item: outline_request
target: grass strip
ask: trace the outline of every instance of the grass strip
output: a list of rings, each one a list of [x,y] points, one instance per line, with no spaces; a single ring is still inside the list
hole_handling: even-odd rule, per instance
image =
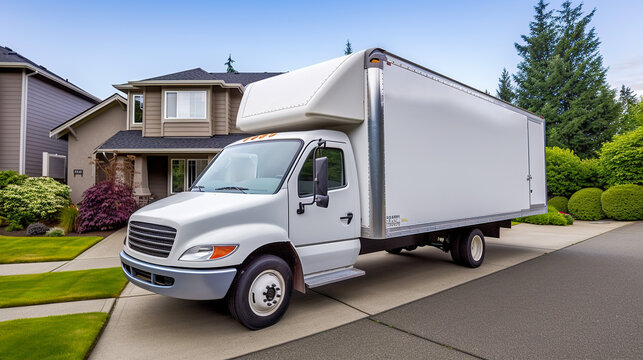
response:
[[[78,237],[8,237],[0,236],[0,264],[70,260],[74,258],[93,245],[104,238],[94,236]]]
[[[22,319],[0,322],[0,356],[3,360],[24,359],[84,359],[95,341],[97,336],[107,320],[108,314],[100,312]]]
[[[0,276],[0,307],[11,307],[50,303],[103,298],[117,297],[126,285],[127,281],[120,268],[109,268],[105,269],[98,269],[23,275]]]

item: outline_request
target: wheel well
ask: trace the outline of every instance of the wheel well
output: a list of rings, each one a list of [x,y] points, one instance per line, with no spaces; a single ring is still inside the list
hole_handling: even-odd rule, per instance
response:
[[[305,293],[305,285],[303,275],[303,270],[298,256],[292,245],[288,242],[277,242],[264,245],[253,251],[244,261],[239,268],[243,268],[255,258],[262,255],[269,254],[282,258],[290,267],[293,273],[293,288],[300,292]]]

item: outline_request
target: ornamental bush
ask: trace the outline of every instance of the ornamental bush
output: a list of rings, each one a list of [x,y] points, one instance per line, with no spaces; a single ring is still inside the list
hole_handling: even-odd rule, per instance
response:
[[[0,190],[0,213],[6,216],[12,229],[20,229],[29,224],[41,220],[45,220],[52,219],[59,210],[69,205],[70,201],[70,188],[66,185],[62,184],[51,178],[48,177],[26,178],[20,183],[16,183],[8,184],[4,189]]]
[[[601,198],[603,191],[597,188],[585,188],[574,193],[570,198],[568,204],[569,213],[577,220],[599,220],[605,217],[601,204]]]
[[[45,236],[50,237],[60,237],[64,236],[65,233],[64,233],[63,229],[57,228],[53,228],[46,232]]]
[[[623,134],[614,136],[613,140],[603,144],[599,153],[599,159],[603,172],[606,184],[609,186],[620,184],[634,184],[643,185],[643,126],[639,126],[638,128],[630,132]]]
[[[132,194],[132,189],[124,184],[111,182],[102,182],[86,190],[83,194],[83,199],[79,207],[79,214],[77,218],[78,228],[78,232],[81,233],[92,230],[108,230],[115,229],[125,224],[131,215],[136,209],[136,202]]]
[[[601,197],[602,208],[607,217],[617,220],[643,220],[643,186],[632,184],[625,184],[623,185],[617,185],[610,188],[603,193]]]
[[[49,227],[42,223],[37,222],[29,225],[26,230],[28,236],[29,235],[40,235],[45,234],[48,230],[49,232]]]
[[[555,196],[568,196],[572,194],[576,191],[582,188],[581,181],[584,181],[585,174],[581,175],[581,161],[579,157],[575,155],[573,151],[568,149],[564,149],[557,147],[548,147],[546,150],[546,166],[547,188],[548,192]]]
[[[560,196],[556,196],[552,198],[547,202],[548,208],[549,206],[553,207],[559,211],[566,213],[568,212],[568,200],[566,197]]]
[[[595,159],[584,159],[580,160],[579,169],[579,178],[577,183],[580,185],[580,188],[591,188],[589,187],[603,188],[605,187],[602,168],[601,167],[599,159],[593,158]]]
[[[561,226],[570,225],[573,223],[573,219],[571,222],[566,219],[565,214],[559,213],[557,209],[550,205],[548,205],[548,209],[547,213],[525,217],[516,218],[515,221],[529,223],[539,225],[557,225]]]
[[[26,175],[21,175],[17,172],[12,170],[8,170],[6,171],[0,171],[0,190],[4,189],[7,185],[12,184],[21,184],[23,181],[29,177]]]
[[[66,233],[74,232],[76,229],[78,213],[78,210],[74,204],[71,205],[62,209],[61,210],[58,216],[59,224],[60,228]]]

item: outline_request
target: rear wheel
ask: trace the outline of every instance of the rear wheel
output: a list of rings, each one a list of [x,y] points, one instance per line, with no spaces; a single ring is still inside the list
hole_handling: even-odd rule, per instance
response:
[[[232,316],[243,325],[250,329],[255,330],[270,326],[278,322],[287,310],[292,291],[292,272],[288,264],[282,259],[273,255],[262,255],[242,268],[232,287],[228,301],[228,305]]]
[[[462,261],[460,253],[460,245],[462,237],[462,233],[454,233],[451,237],[450,250],[451,256],[454,263],[460,265],[462,264]]]
[[[484,235],[480,229],[474,229],[469,232],[467,236],[461,238],[459,249],[459,253],[461,260],[461,265],[473,268],[479,267],[482,263],[484,259],[486,248],[484,237]]]

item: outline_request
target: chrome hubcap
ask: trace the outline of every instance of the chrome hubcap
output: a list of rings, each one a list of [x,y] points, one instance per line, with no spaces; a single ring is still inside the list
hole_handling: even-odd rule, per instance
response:
[[[285,284],[284,280],[280,273],[274,270],[265,270],[256,277],[251,286],[249,291],[248,298],[251,310],[257,315],[262,316],[267,316],[275,312],[280,306],[282,302]]]
[[[479,235],[475,235],[471,241],[471,255],[474,261],[478,262],[481,258],[483,253],[484,248],[482,239]]]

